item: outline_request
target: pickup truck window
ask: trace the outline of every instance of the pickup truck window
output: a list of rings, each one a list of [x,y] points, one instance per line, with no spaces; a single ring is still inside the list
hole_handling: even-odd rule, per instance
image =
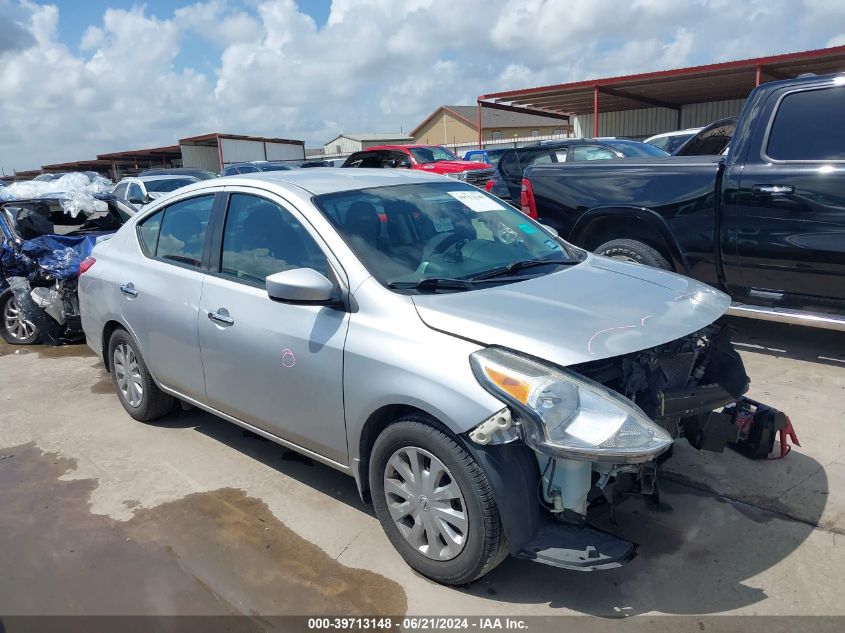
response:
[[[831,88],[801,91],[788,94],[781,100],[770,129],[766,152],[773,160],[802,160],[806,161],[845,160],[845,128],[838,123],[845,108],[845,87],[836,86]]]
[[[580,161],[603,160],[615,159],[617,157],[610,151],[604,148],[597,146],[584,145],[580,146],[573,146],[570,161]]]

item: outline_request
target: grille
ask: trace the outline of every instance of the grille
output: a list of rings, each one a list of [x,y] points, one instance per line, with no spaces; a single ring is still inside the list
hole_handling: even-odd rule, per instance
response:
[[[491,179],[495,173],[495,169],[481,169],[477,170],[471,170],[466,172],[466,182],[473,185],[483,187],[487,181]]]

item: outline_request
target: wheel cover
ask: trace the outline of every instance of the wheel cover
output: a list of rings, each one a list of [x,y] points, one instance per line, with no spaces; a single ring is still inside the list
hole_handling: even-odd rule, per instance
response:
[[[5,304],[3,311],[3,320],[4,326],[10,337],[16,341],[25,341],[31,339],[36,331],[36,326],[26,319],[18,306],[14,297],[11,297]]]
[[[464,500],[461,490],[446,466],[431,453],[421,448],[408,446],[399,449],[388,459],[383,478],[385,499],[392,519],[400,533],[410,545],[426,557],[439,561],[445,561],[455,558],[465,546],[469,524]]]
[[[116,346],[113,356],[113,368],[118,388],[123,399],[128,405],[134,408],[141,406],[144,394],[143,381],[137,357],[131,347],[126,343],[121,342]]]

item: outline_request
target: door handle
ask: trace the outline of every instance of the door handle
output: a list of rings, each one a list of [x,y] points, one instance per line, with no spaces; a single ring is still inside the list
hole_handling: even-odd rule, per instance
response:
[[[134,298],[138,296],[138,291],[134,288],[134,284],[130,283],[124,284],[120,286],[120,291],[125,295],[129,297]]]
[[[218,311],[213,313],[211,312],[208,313],[208,318],[213,321],[220,324],[229,326],[234,324],[234,319],[229,316],[227,311],[223,308],[219,308]]]
[[[789,195],[794,193],[794,185],[754,185],[751,189],[752,193],[756,194],[771,195]]]

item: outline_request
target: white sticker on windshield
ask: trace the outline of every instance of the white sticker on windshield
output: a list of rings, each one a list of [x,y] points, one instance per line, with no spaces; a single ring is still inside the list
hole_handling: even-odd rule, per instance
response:
[[[446,217],[444,218],[438,218],[434,219],[434,227],[437,233],[445,232],[450,232],[454,230],[451,218]]]
[[[474,211],[480,212],[487,211],[501,210],[505,208],[503,204],[498,202],[494,199],[476,191],[451,191],[447,193]]]

